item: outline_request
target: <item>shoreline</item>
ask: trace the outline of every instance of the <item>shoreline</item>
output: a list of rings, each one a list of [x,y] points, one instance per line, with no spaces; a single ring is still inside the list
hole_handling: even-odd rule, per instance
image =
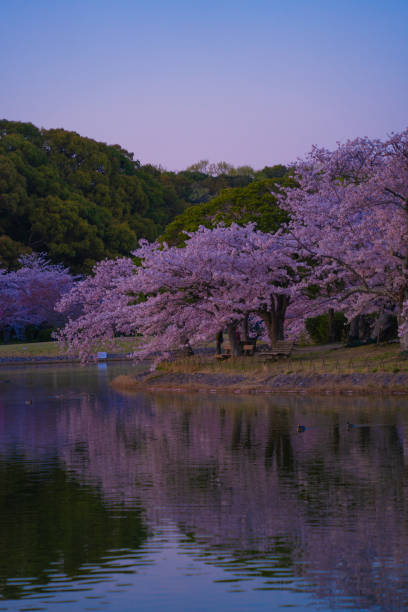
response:
[[[22,365],[22,366],[33,365],[53,365],[76,364],[80,364],[82,363],[80,359],[76,357],[71,357],[63,355],[59,356],[41,356],[19,357],[10,357],[4,358],[0,357],[0,367],[6,367]],[[124,354],[112,354],[103,359],[96,359],[85,363],[97,364],[106,363],[117,361],[132,361],[132,359]]]
[[[396,344],[375,345],[350,349],[334,344],[323,346],[313,346],[298,349],[291,359],[266,365],[246,358],[231,362],[216,363],[207,350],[202,350],[193,357],[176,359],[153,371],[148,369],[152,362],[141,363],[138,372],[117,376],[111,382],[114,389],[125,392],[194,392],[244,394],[355,395],[408,395],[408,361],[402,361]],[[81,364],[79,358],[72,355],[22,354],[0,356],[0,368]],[[95,365],[106,364],[116,362],[133,362],[128,353],[119,351],[106,354],[106,358],[94,359],[86,363]]]
[[[130,392],[197,392],[251,394],[262,393],[271,394],[348,395],[408,395],[408,373],[390,373],[312,374],[307,375],[295,374],[280,374],[259,378],[241,375],[195,373],[191,374],[175,373],[155,373],[145,372],[134,376],[118,375],[111,383],[115,390]]]

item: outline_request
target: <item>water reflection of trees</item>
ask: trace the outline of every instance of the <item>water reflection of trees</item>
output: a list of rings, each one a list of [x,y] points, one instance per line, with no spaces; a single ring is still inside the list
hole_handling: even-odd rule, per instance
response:
[[[187,534],[209,550],[240,551],[238,555],[277,555],[282,548],[281,563],[292,564],[293,574],[308,577],[322,596],[332,598],[341,593],[352,598],[356,606],[380,606],[384,609],[402,609],[407,574],[402,562],[408,550],[407,480],[404,431],[407,425],[396,403],[394,409],[377,401],[374,424],[367,401],[359,400],[344,414],[344,403],[336,406],[333,400],[329,409],[318,402],[311,404],[291,397],[283,402],[260,398],[212,398],[196,396],[138,397],[116,411],[102,411],[83,404],[63,414],[58,426],[71,438],[81,440],[87,449],[86,462],[71,445],[63,453],[68,466],[87,478],[100,482],[106,498],[131,504],[140,497],[152,521],[172,519]],[[307,418],[308,426],[304,434],[296,434],[296,423]],[[347,432],[346,418],[366,425]]]
[[[43,586],[52,581],[51,574],[60,573],[72,578],[91,574],[95,565],[101,564],[109,551],[123,549],[133,550],[139,547],[147,537],[147,532],[138,509],[107,507],[102,494],[89,485],[83,484],[68,474],[57,460],[35,466],[22,456],[11,456],[0,459],[0,598],[11,599],[26,596],[30,590],[41,591]],[[27,582],[32,584],[27,591]],[[15,581],[22,578],[21,583]]]

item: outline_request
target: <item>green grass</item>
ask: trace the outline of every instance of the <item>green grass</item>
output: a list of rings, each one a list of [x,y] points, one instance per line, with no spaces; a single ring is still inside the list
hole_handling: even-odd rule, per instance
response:
[[[213,355],[209,356],[195,355],[160,364],[159,369],[164,372],[191,373],[197,372],[208,373],[219,373],[257,375],[297,374],[328,373],[342,374],[383,372],[396,373],[408,372],[408,360],[401,357],[399,343],[371,345],[352,348],[328,346],[315,346],[296,349],[290,358],[265,363],[256,355],[252,357],[239,357],[221,361],[214,359]]]
[[[0,358],[27,357],[28,360],[32,357],[54,357],[66,354],[64,348],[57,342],[50,342],[28,343],[4,344],[0,345]],[[105,350],[110,353],[126,353],[131,352],[134,346],[138,341],[133,338],[117,338],[112,346],[107,346],[101,345],[98,350],[103,351]]]
[[[193,373],[197,372],[210,373],[241,374],[256,377],[272,376],[277,374],[360,373],[408,373],[408,360],[401,357],[399,343],[372,345],[351,348],[328,346],[316,346],[297,348],[289,359],[283,359],[273,362],[263,363],[258,356],[233,358],[223,361],[216,360],[213,355],[195,355],[160,364],[158,369],[162,372],[183,373]],[[63,348],[56,342],[43,342],[41,343],[25,343],[0,345],[0,358],[27,357],[54,357],[65,354]],[[132,338],[118,338],[113,347],[102,346],[97,350],[106,350],[111,353],[130,353],[139,340]]]
[[[0,358],[24,357],[31,358],[29,357],[40,356],[44,357],[47,356],[54,357],[63,354],[62,349],[57,342],[42,342],[40,343],[30,343],[6,344],[0,345]]]

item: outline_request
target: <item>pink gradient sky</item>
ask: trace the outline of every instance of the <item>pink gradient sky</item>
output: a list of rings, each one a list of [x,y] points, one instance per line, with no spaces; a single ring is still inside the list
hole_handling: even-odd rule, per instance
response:
[[[236,165],[249,164],[257,168],[281,162],[285,163],[305,154],[313,143],[332,148],[337,142],[357,136],[381,137],[408,127],[408,2],[404,0],[268,0],[236,1],[137,0],[2,0],[0,26],[0,118],[29,121],[42,128],[63,127],[89,137],[125,147],[144,163],[160,164],[169,169],[181,169],[200,159],[225,160]]]

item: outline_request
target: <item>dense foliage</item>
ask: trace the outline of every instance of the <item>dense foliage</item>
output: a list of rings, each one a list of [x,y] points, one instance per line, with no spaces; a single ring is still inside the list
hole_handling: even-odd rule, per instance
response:
[[[54,263],[63,263],[73,271],[89,271],[96,262],[104,258],[127,254],[134,248],[141,237],[153,240],[175,216],[183,210],[183,204],[170,183],[160,180],[151,167],[143,167],[133,159],[133,155],[117,145],[110,146],[62,129],[43,130],[31,124],[1,120],[0,125],[0,265],[14,268],[20,255],[29,251],[46,252]]]
[[[67,269],[62,266],[50,263],[43,255],[21,255],[19,262],[20,268],[15,271],[0,270],[0,337],[3,339],[24,337],[27,326],[31,326],[30,335],[36,337],[37,335],[34,330],[44,326],[51,328],[63,323],[64,319],[54,308],[57,301],[72,288],[74,279]]]
[[[283,166],[267,167],[257,172],[247,166],[236,169],[224,162],[211,164],[200,162],[182,172],[171,172],[149,165],[142,166],[129,152],[117,145],[110,146],[62,129],[41,130],[32,124],[0,120],[0,267],[15,268],[20,255],[31,252],[46,252],[53,263],[62,263],[74,272],[89,272],[95,263],[100,260],[128,254],[136,247],[141,237],[151,241],[161,234],[169,223],[187,207],[208,202],[226,188],[239,196],[239,189],[247,187],[251,182],[284,176],[286,170]],[[259,185],[250,197],[263,189],[262,199],[269,199],[264,189]]]
[[[393,313],[398,316],[400,338],[403,347],[408,349],[408,129],[384,141],[361,138],[345,143],[332,152],[322,149],[314,148],[308,157],[298,163],[295,172],[299,186],[287,189],[280,203],[290,211],[290,222],[287,229],[296,242],[297,252],[311,262],[304,287],[311,283],[319,287],[319,298],[311,301],[317,308],[343,310],[349,320],[359,315],[376,311]]]
[[[366,139],[350,141],[331,152],[317,147],[288,172],[282,165],[255,172],[249,167],[236,169],[224,162],[210,165],[205,160],[178,174],[150,166],[141,167],[132,155],[116,146],[110,147],[62,130],[39,130],[30,124],[1,123],[0,152],[1,206],[3,215],[0,227],[0,257],[10,265],[23,248],[46,248],[52,260],[64,260],[72,269],[88,269],[95,261],[109,257],[94,268],[93,275],[80,281],[62,298],[59,308],[72,316],[61,336],[85,356],[100,338],[121,333],[143,334],[147,344],[140,354],[162,353],[205,339],[228,327],[232,346],[237,325],[251,317],[262,321],[271,342],[283,337],[284,330],[301,331],[306,318],[330,312],[329,339],[335,339],[335,311],[343,311],[349,321],[363,315],[377,313],[374,337],[381,338],[392,314],[398,317],[399,334],[404,348],[408,348],[408,130],[383,141]],[[153,240],[172,217],[191,201],[198,183],[207,188],[197,200],[167,226],[158,243]],[[312,332],[323,340],[322,318]],[[148,237],[134,250],[140,236]],[[221,184],[229,187],[212,194]]]
[[[118,333],[141,333],[146,344],[139,352],[140,357],[166,353],[175,349],[189,349],[190,344],[213,338],[219,330],[227,328],[234,353],[238,355],[240,348],[236,341],[235,330],[248,314],[254,313],[264,322],[270,341],[274,342],[283,335],[283,324],[296,274],[293,269],[292,250],[286,235],[263,233],[250,224],[243,227],[233,224],[228,227],[219,227],[212,230],[202,227],[190,236],[184,248],[162,246],[158,243],[150,244],[145,240],[134,254],[141,265],[137,266],[129,259],[102,262],[96,267],[94,275],[80,282],[62,298],[58,308],[63,312],[81,309],[81,315],[71,320],[61,333],[61,338],[69,343],[72,349],[86,357],[92,352],[100,339],[111,337]]]
[[[343,339],[345,332],[345,326],[346,320],[345,315],[341,312],[337,312],[332,314],[333,320],[331,322],[329,313],[318,315],[314,317],[307,318],[305,322],[305,328],[313,342],[317,344],[326,344],[335,341],[340,341]]]
[[[209,201],[189,207],[169,224],[160,239],[170,244],[180,246],[184,244],[186,237],[185,232],[195,232],[201,225],[212,229],[221,223],[227,225],[234,223],[244,225],[251,223],[256,223],[259,230],[266,232],[275,232],[288,218],[286,211],[279,207],[277,196],[283,188],[294,185],[293,180],[286,174],[284,166],[276,166],[256,173],[253,181],[244,186],[226,188]]]
[[[285,318],[292,333],[303,329],[305,318],[329,312],[333,315],[329,333],[335,338],[334,311],[343,311],[349,321],[362,314],[380,312],[379,323],[392,312],[398,315],[399,333],[403,348],[408,348],[408,131],[394,135],[386,142],[360,139],[341,145],[333,152],[315,148],[307,158],[298,162],[294,170],[295,181],[277,187],[276,198],[288,214],[286,221],[280,208],[274,203],[275,212],[280,215],[275,226],[256,229],[253,224],[238,225],[232,215],[237,211],[239,222],[244,223],[243,211],[254,212],[247,198],[230,199],[224,208],[215,205],[210,223],[225,222],[211,230],[202,225],[189,235],[183,248],[144,242],[135,254],[140,266],[132,273],[129,262],[106,262],[107,275],[98,267],[94,279],[84,281],[61,301],[62,307],[83,307],[85,316],[70,322],[61,335],[86,356],[95,340],[106,334],[137,332],[145,336],[146,346],[139,353],[143,356],[157,352],[163,354],[172,348],[185,348],[192,342],[207,339],[227,326],[234,352],[234,328],[248,316],[253,314],[262,320],[272,343],[283,336]],[[222,200],[227,191],[211,202],[200,207],[198,222],[202,219],[202,212]],[[257,218],[266,219],[272,206],[267,207]],[[256,189],[261,183],[255,181],[242,190]],[[186,231],[187,221],[177,228]],[[184,220],[195,212],[184,214]],[[382,333],[378,326],[377,338]]]

